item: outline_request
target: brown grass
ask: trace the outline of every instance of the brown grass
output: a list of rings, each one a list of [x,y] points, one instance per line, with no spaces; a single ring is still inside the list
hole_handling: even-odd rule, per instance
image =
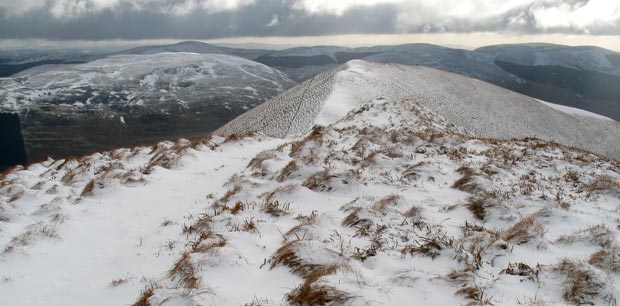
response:
[[[277,200],[272,202],[267,202],[263,204],[261,210],[266,213],[272,216],[276,217],[280,217],[284,215],[289,214],[288,213],[290,209],[290,203],[281,203]]]
[[[395,194],[391,195],[387,196],[380,199],[374,203],[373,203],[371,207],[377,211],[385,213],[388,208],[392,206],[396,206],[398,203],[399,198],[401,197]]]
[[[422,208],[414,205],[402,215],[408,218],[416,217],[420,216],[421,212],[422,212]]]
[[[235,142],[243,139],[249,137],[256,135],[256,132],[253,131],[249,131],[249,132],[242,134],[238,134],[234,133],[230,134],[225,138],[224,143],[233,142]]]
[[[471,301],[470,303],[466,304],[466,306],[477,306],[490,305],[494,305],[491,300],[491,298],[486,296],[483,289],[477,285],[471,286],[463,287],[457,290],[454,294],[462,296]]]
[[[517,263],[509,263],[508,267],[499,272],[500,274],[504,274],[516,276],[521,276],[533,281],[537,280],[540,272],[540,266],[533,268],[526,264],[521,262]]]
[[[563,275],[566,277],[564,284],[565,286],[563,296],[565,300],[575,305],[595,305],[594,300],[599,297],[604,286],[595,276],[592,271],[588,269],[582,264],[571,261],[567,259],[564,259],[554,267],[554,271]]]
[[[356,207],[352,209],[351,213],[344,218],[342,222],[343,227],[344,226],[353,227],[358,227],[362,226],[363,227],[372,225],[373,223],[372,221],[366,218],[360,218],[359,213],[364,209],[360,207]]]
[[[264,161],[272,159],[275,155],[275,151],[263,151],[258,154],[248,163],[247,167],[254,170],[259,169]]]
[[[178,279],[178,283],[185,288],[194,289],[198,288],[200,284],[199,278],[195,276],[196,272],[194,266],[191,261],[190,252],[185,252],[182,256],[168,272],[168,277],[174,281]]]
[[[95,182],[94,179],[88,182],[83,189],[80,195],[80,197],[83,197],[92,195],[95,186]]]
[[[408,254],[412,256],[418,254],[429,257],[433,259],[440,255],[442,249],[441,241],[435,238],[427,238],[421,237],[420,240],[416,240],[410,245],[405,245],[401,250],[401,254],[404,255]]]
[[[298,185],[292,184],[288,184],[290,185],[280,186],[276,188],[272,191],[270,192],[266,192],[261,195],[264,199],[265,203],[269,203],[274,202],[276,195],[289,193],[297,189]]]
[[[231,208],[230,209],[231,214],[236,215],[240,212],[244,210],[246,205],[239,201],[234,204],[236,205]]]
[[[112,281],[111,280],[110,287],[117,287],[127,282],[129,280],[126,278],[118,278],[120,279],[116,279]]]
[[[296,248],[297,244],[302,242],[306,240],[293,240],[282,245],[274,254],[271,259],[271,269],[279,265],[288,267],[295,274],[305,277],[316,271],[321,269],[323,266],[315,264],[310,264],[306,262],[301,258],[297,255]]]
[[[503,238],[504,240],[518,244],[526,243],[532,239],[537,236],[542,236],[544,233],[544,228],[540,224],[536,223],[537,217],[538,219],[538,214],[533,214],[533,215],[526,217],[514,224],[514,225],[504,232]]]
[[[459,190],[473,194],[481,194],[486,192],[485,188],[478,182],[479,176],[475,174],[474,170],[468,167],[462,167],[456,170],[463,175],[462,177],[453,183],[452,187]]]
[[[225,195],[218,199],[214,204],[214,206],[222,206],[226,204],[233,196],[239,193],[242,189],[243,188],[239,185],[235,185],[233,188],[228,190],[225,194]]]
[[[312,142],[316,142],[320,146],[323,142],[324,128],[320,126],[315,125],[313,128],[311,133],[303,139],[291,144],[290,156],[293,157],[298,156],[307,143]]]
[[[138,299],[132,306],[152,306],[149,302],[148,300],[154,295],[154,290],[156,289],[153,285],[149,285],[142,291]]]
[[[278,181],[281,182],[285,181],[286,179],[290,177],[290,175],[299,169],[299,168],[295,160],[291,160],[281,171],[278,177]]]
[[[566,243],[572,243],[580,241],[588,242],[593,245],[598,246],[605,248],[609,247],[614,240],[614,234],[606,225],[602,224],[598,224],[585,228],[579,230],[569,235],[565,235],[558,238],[555,242]]]
[[[287,301],[293,305],[301,305],[305,306],[314,305],[342,305],[352,298],[350,295],[333,287],[319,284],[319,282],[322,278],[336,273],[341,267],[337,265],[329,265],[316,270],[309,274],[305,279],[305,281],[291,292],[287,294]]]
[[[466,206],[471,213],[479,220],[485,220],[486,215],[487,211],[487,208],[492,207],[494,204],[491,203],[489,197],[469,197],[466,202]]]
[[[302,185],[303,186],[308,188],[314,191],[331,191],[334,187],[329,186],[332,178],[336,176],[330,174],[327,168],[324,170],[316,173],[308,178]]]
[[[620,250],[617,248],[613,248],[610,250],[605,250],[603,249],[591,255],[588,261],[589,264],[594,266],[602,270],[610,272],[616,272],[614,273],[620,272]]]
[[[620,181],[617,180],[607,175],[602,175],[587,183],[583,188],[586,192],[586,199],[597,193],[602,193],[609,192],[620,193]]]

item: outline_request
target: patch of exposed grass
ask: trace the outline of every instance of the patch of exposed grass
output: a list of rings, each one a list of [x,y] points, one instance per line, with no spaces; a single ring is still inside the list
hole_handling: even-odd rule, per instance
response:
[[[331,286],[323,285],[319,283],[322,278],[336,273],[341,267],[337,265],[329,265],[318,269],[309,274],[301,285],[296,288],[291,292],[287,294],[287,301],[293,305],[301,305],[305,306],[314,305],[343,305],[352,298],[350,295]]]

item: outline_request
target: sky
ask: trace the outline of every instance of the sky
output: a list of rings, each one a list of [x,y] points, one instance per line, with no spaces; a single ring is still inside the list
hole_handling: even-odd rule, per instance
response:
[[[620,52],[620,0],[447,0],[439,1],[417,0],[0,0],[0,48],[20,47],[41,45],[46,46],[147,44],[168,41],[191,40],[238,44],[256,43],[286,46],[328,44],[351,45],[395,44],[413,42],[425,42],[467,48],[499,43],[546,42],[573,45],[598,45]]]

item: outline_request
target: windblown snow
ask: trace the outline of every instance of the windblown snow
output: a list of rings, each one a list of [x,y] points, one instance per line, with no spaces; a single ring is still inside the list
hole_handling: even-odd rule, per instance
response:
[[[293,125],[279,112],[255,118],[274,123],[258,125],[265,132],[276,132],[289,138],[276,138],[260,132],[207,137],[199,141],[162,142],[155,146],[113,150],[77,159],[51,160],[10,171],[0,176],[0,302],[7,305],[374,305],[494,305],[616,305],[620,292],[620,209],[620,163],[615,159],[535,138],[504,140],[480,137],[439,114],[441,103],[456,102],[439,97],[429,101],[398,79],[419,69],[388,65],[395,86],[373,91],[370,86],[388,86],[377,76],[382,70],[355,61],[345,70],[335,70],[313,85],[303,85],[287,95],[321,103],[302,103]],[[568,116],[539,103],[516,95],[512,103],[532,103],[547,116]],[[448,74],[445,87],[461,92],[468,83]],[[471,89],[478,93],[484,105],[488,84]],[[435,81],[432,70],[423,69],[430,81]],[[331,90],[347,82],[358,86]],[[407,81],[421,81],[413,75]],[[488,109],[486,117],[496,115]]]

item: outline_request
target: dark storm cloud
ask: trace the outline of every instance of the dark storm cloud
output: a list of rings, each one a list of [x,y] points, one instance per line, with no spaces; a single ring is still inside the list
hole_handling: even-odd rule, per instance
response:
[[[545,1],[516,1],[513,6],[501,12],[461,15],[457,12],[443,12],[441,6],[423,1],[378,0],[364,5],[357,5],[351,1],[344,1],[349,6],[334,8],[329,5],[305,8],[303,1],[287,0],[277,0],[235,1],[231,2],[196,0],[140,0],[136,1],[106,0],[90,0],[79,2],[68,0],[49,0],[43,4],[25,8],[15,5],[0,5],[0,39],[40,38],[62,40],[143,39],[176,38],[203,39],[246,36],[284,36],[346,34],[389,34],[396,33],[506,31],[522,33],[561,33],[620,34],[620,10],[616,20],[613,14],[608,16],[606,22],[589,22],[585,20],[568,21],[542,20],[544,16],[557,10],[565,12],[567,18],[586,18],[579,11],[592,6],[595,0]],[[187,3],[195,5],[186,12],[181,10]],[[475,5],[489,1],[469,0]],[[620,9],[620,5],[611,4],[611,9]],[[459,1],[444,1],[445,6]],[[18,13],[9,10],[22,8]],[[31,0],[22,3],[37,3]],[[228,7],[232,3],[243,3]]]
[[[388,5],[354,8],[341,16],[325,15],[308,16],[302,12],[293,11],[290,7],[279,1],[262,1],[258,4],[242,7],[234,11],[211,13],[201,10],[184,15],[178,15],[152,11],[136,11],[129,8],[118,8],[114,10],[104,10],[95,14],[74,18],[55,18],[46,10],[42,9],[15,16],[0,15],[0,38],[90,39],[129,39],[186,38],[199,39],[244,36],[281,36],[368,33],[394,33],[395,8]],[[270,27],[266,26],[274,16],[278,16],[279,25]]]

